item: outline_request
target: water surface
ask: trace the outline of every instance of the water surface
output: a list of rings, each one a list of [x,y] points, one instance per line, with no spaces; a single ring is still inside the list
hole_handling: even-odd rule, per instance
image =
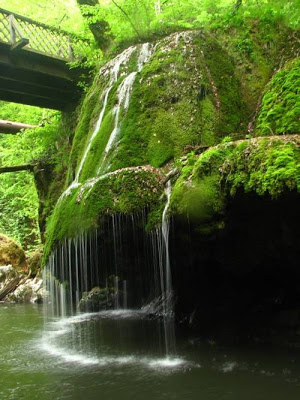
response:
[[[245,400],[295,400],[300,398],[300,351],[270,347],[255,347],[249,348],[225,347],[210,341],[202,341],[194,337],[185,337],[177,341],[176,354],[168,358],[164,357],[164,342],[161,332],[164,328],[155,321],[145,320],[140,312],[132,311],[117,311],[83,315],[62,320],[52,320],[47,322],[45,332],[42,307],[31,305],[10,305],[0,304],[0,335],[1,339],[0,356],[0,400],[7,400],[54,400],[58,399],[91,400],[97,399],[110,400],[158,399]]]

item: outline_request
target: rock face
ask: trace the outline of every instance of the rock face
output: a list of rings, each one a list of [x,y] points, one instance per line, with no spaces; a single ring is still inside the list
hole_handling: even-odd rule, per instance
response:
[[[14,268],[19,270],[24,268],[26,264],[26,259],[25,254],[22,248],[17,243],[6,236],[2,234],[0,234],[0,265],[12,265]]]
[[[31,279],[27,276],[17,271],[10,265],[6,266],[0,266],[0,300],[3,300],[7,302],[22,303],[41,303],[46,300],[48,295],[46,291],[43,286],[43,280],[37,277]]]
[[[0,235],[0,264],[7,264],[0,266],[0,300],[19,303],[38,303],[43,301],[47,297],[47,293],[42,286],[43,280],[36,276],[39,268],[41,267],[41,253],[39,252],[34,253],[29,260],[29,272],[28,274],[25,253],[19,245],[4,235]]]
[[[10,302],[21,303],[43,303],[47,299],[48,295],[45,289],[42,285],[43,285],[43,280],[37,277],[33,279],[26,279],[22,281],[25,283],[21,283],[12,293],[8,295],[6,300]]]

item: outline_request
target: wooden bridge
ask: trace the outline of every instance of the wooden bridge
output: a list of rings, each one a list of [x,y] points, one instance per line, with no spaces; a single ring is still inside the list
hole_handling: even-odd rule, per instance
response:
[[[89,44],[88,42],[64,31],[39,23],[27,18],[0,8],[0,100],[20,103],[61,110],[71,109],[78,100],[80,92],[76,84],[79,75],[78,70],[69,68],[68,62],[75,61],[81,58]]]

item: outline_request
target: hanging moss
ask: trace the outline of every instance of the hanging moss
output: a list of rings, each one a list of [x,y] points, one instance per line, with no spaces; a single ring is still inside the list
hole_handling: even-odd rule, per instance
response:
[[[241,190],[245,192],[254,192],[260,196],[268,195],[275,198],[288,191],[300,191],[300,136],[283,137],[261,138],[221,144],[204,152],[192,166],[188,165],[182,169],[182,175],[175,185],[171,200],[171,209],[174,214],[185,215],[203,222],[214,221],[224,212],[227,200]]]
[[[138,168],[128,168],[102,177],[91,186],[84,189],[82,185],[73,190],[59,201],[49,221],[46,236],[45,260],[54,246],[65,238],[69,238],[78,234],[78,232],[98,227],[101,216],[114,213],[123,214],[131,214],[141,212],[147,208],[153,209],[161,204],[159,200],[163,190],[163,175],[158,171],[150,167],[142,167]]]

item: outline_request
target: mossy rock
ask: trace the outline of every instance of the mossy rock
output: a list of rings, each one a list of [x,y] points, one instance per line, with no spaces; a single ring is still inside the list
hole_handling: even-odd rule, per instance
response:
[[[190,159],[189,164],[185,166],[174,188],[171,200],[171,214],[186,216],[201,223],[203,228],[209,227],[213,229],[223,226],[222,219],[225,212],[227,203],[237,192],[254,193],[259,196],[268,196],[272,198],[277,198],[288,192],[295,191],[300,193],[300,135],[292,135],[283,137],[279,136],[238,141],[221,144],[211,148],[198,157],[194,156]]]
[[[42,265],[43,252],[39,250],[35,250],[30,256],[28,260],[28,267],[30,271],[31,275],[31,277],[35,277],[37,274]]]
[[[79,303],[79,307],[80,311],[85,312],[97,312],[101,310],[105,310],[113,308],[114,304],[114,296],[115,296],[113,292],[107,288],[94,287],[88,292],[84,292],[82,298]]]
[[[24,251],[19,244],[5,235],[0,234],[0,265],[12,265],[16,269],[20,270],[26,267],[26,257]]]
[[[149,164],[155,167],[161,167],[170,160],[182,156],[187,145],[213,145],[219,142],[223,136],[243,129],[248,111],[241,99],[241,85],[235,74],[235,66],[233,60],[214,37],[201,31],[189,31],[171,35],[157,42],[152,55],[141,71],[137,72],[133,85],[128,110],[121,109],[116,141],[106,156],[105,172],[127,167]],[[80,164],[87,145],[90,141],[100,114],[103,110],[104,96],[109,85],[111,73],[114,63],[112,59],[95,78],[94,82],[83,103],[73,143],[70,162],[69,177],[73,177]],[[137,56],[142,45],[136,45],[126,63],[121,64],[118,79],[111,88],[107,99],[107,103],[100,127],[90,144],[90,150],[80,174],[80,182],[95,176],[103,160],[104,150],[114,126],[115,107],[118,102],[118,88],[128,74],[137,70]]]
[[[81,185],[75,188],[67,194],[63,196],[57,204],[49,222],[46,237],[47,238],[44,255],[44,259],[46,259],[50,251],[65,238],[70,238],[75,236],[80,232],[95,228],[101,225],[101,218],[106,215],[119,214],[131,215],[143,212],[146,208],[150,211],[157,207],[160,207],[161,197],[163,190],[164,175],[158,170],[150,166],[137,167],[125,168],[88,181]]]

